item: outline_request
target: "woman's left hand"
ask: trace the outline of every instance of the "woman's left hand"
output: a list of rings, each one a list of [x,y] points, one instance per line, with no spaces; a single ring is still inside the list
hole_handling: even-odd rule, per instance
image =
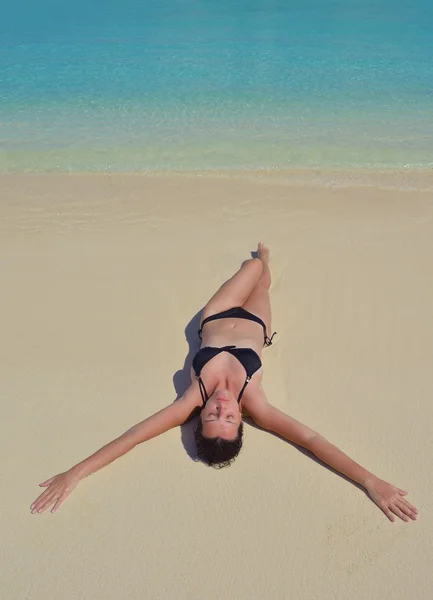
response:
[[[408,492],[394,486],[381,479],[375,478],[364,485],[372,499],[386,515],[394,523],[396,515],[406,522],[417,519],[419,511],[404,498]]]

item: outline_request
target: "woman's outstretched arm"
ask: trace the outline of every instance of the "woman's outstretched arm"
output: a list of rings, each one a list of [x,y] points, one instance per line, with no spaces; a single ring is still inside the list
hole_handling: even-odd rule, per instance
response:
[[[131,450],[137,445],[159,435],[176,426],[183,424],[201,402],[200,395],[195,381],[180,399],[139,423],[129,429],[119,437],[105,445],[96,452],[64,473],[59,474],[39,485],[47,488],[35,501],[31,506],[32,513],[42,513],[54,503],[51,513],[56,511],[81,480],[95,472]]]
[[[249,411],[254,421],[260,426],[279,435],[287,440],[305,448],[331,467],[364,487],[372,499],[382,510],[391,521],[395,520],[395,514],[406,522],[417,519],[418,510],[403,497],[408,493],[380,479],[357,463],[318,433],[269,404],[263,397],[262,401],[252,402]]]

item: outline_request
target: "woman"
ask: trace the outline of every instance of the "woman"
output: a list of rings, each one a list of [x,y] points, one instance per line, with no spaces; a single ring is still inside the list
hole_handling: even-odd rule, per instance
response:
[[[39,485],[47,488],[31,506],[32,513],[41,513],[53,504],[52,513],[58,509],[80,480],[113,461],[139,444],[187,421],[196,410],[201,411],[195,433],[198,455],[207,464],[220,467],[230,465],[241,449],[243,432],[242,415],[249,415],[257,425],[309,450],[324,462],[364,487],[374,501],[393,522],[396,515],[405,521],[417,518],[418,510],[405,499],[406,492],[378,478],[355,462],[316,432],[269,404],[261,385],[262,374],[261,351],[263,346],[271,345],[271,311],[268,291],[271,283],[269,267],[269,250],[260,242],[257,251],[258,257],[245,261],[237,273],[222,286],[206,305],[203,311],[199,335],[202,339],[202,346],[194,358],[191,373],[192,383],[181,398],[147,419],[135,425],[123,434],[68,471],[55,476]]]

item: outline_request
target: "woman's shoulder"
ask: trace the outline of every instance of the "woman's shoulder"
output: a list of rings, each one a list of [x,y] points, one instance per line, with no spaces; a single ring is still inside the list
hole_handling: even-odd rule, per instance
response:
[[[191,376],[191,381],[189,386],[180,399],[192,409],[190,410],[194,410],[197,408],[201,408],[203,403],[197,378],[193,373],[192,366],[190,374]]]
[[[268,405],[268,402],[265,393],[261,384],[261,377],[258,377],[256,380],[252,379],[246,388],[242,400],[242,413],[253,418],[256,413],[264,407]]]

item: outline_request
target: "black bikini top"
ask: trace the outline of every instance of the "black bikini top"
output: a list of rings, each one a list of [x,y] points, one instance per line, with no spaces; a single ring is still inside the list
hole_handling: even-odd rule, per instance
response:
[[[200,390],[204,406],[209,398],[205,386],[201,377],[201,372],[205,365],[216,356],[222,352],[228,352],[237,358],[244,368],[246,372],[246,378],[243,386],[239,394],[237,401],[239,403],[246,387],[254,373],[260,369],[262,365],[261,359],[255,351],[250,348],[238,348],[233,345],[221,347],[204,347],[195,355],[192,365],[199,382]]]

